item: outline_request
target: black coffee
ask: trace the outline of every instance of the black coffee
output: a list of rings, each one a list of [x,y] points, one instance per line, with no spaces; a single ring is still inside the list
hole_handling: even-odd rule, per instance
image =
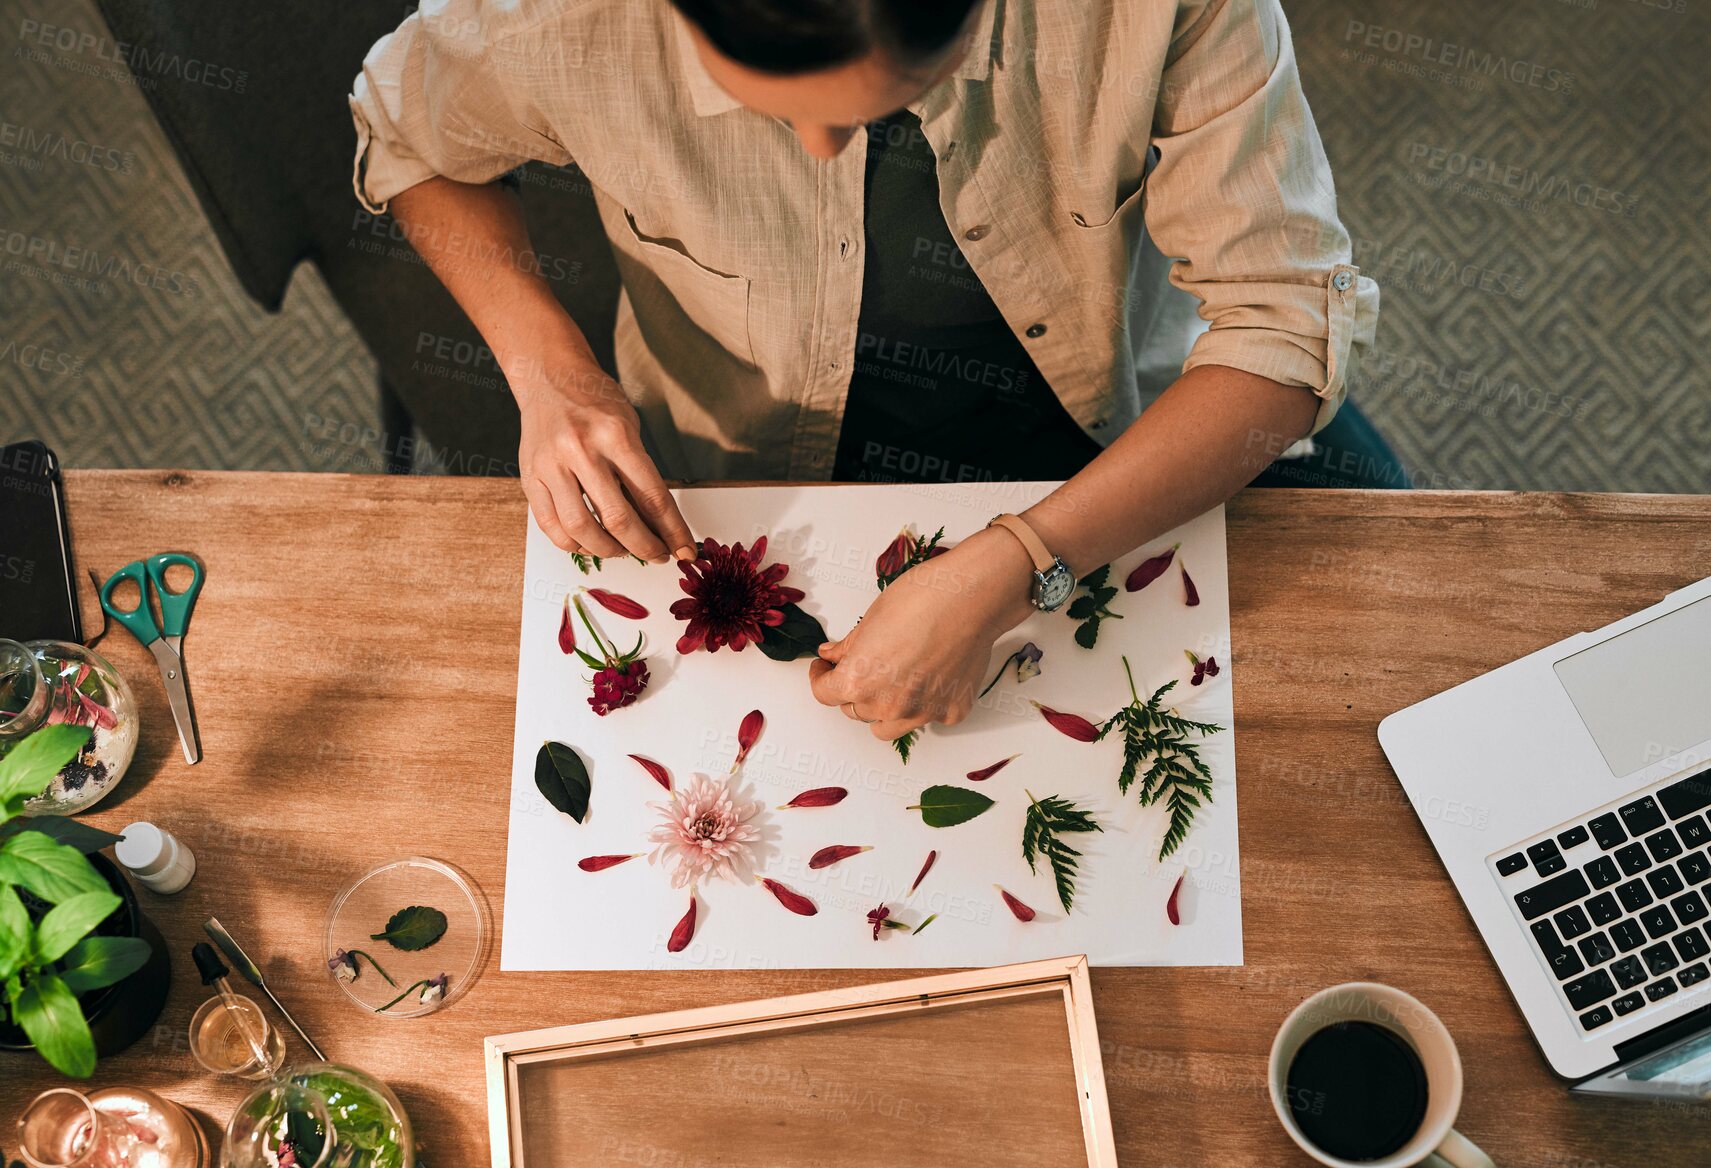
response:
[[[1335,1024],[1313,1034],[1300,1048],[1286,1073],[1287,1099],[1297,1125],[1310,1142],[1329,1155],[1349,1161],[1377,1160],[1399,1151],[1419,1130],[1427,1113],[1427,1075],[1418,1057],[1405,1040],[1387,1028],[1369,1022],[1354,1021]]]

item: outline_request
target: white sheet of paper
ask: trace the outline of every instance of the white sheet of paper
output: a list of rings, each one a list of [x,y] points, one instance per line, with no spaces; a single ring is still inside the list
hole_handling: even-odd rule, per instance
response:
[[[614,560],[586,576],[530,521],[527,540],[501,968],[512,970],[727,968],[917,968],[987,966],[1077,952],[1102,965],[1225,965],[1242,963],[1225,527],[1221,507],[1114,563],[1110,580],[1119,586],[1139,561],[1180,541],[1176,564],[1140,593],[1119,592],[1093,651],[1072,641],[1076,623],[1063,613],[1037,614],[997,643],[987,679],[1012,651],[1031,640],[1044,651],[1040,675],[1020,684],[1008,671],[964,723],[925,731],[907,765],[866,727],[815,701],[808,684],[809,661],[773,662],[753,647],[679,656],[674,644],[685,626],[667,611],[683,595],[678,568]],[[768,536],[767,563],[782,561],[831,637],[842,637],[876,597],[874,561],[905,523],[927,535],[943,524],[946,544],[961,542],[1001,511],[1020,511],[1050,491],[1052,484],[993,484],[684,489],[676,496],[694,533],[728,543]],[[651,852],[646,837],[666,792],[626,755],[636,753],[665,764],[677,783],[731,769],[740,719],[758,707],[767,725],[741,772],[742,788],[765,805],[761,871],[816,902],[817,916],[790,914],[761,884],[702,883],[695,936],[687,950],[669,954],[666,943],[690,898],[645,856],[594,874],[577,869],[584,856]],[[1227,727],[1201,747],[1215,778],[1213,803],[1199,811],[1186,843],[1163,864],[1157,858],[1168,812],[1118,792],[1121,734],[1088,745],[1066,737],[1041,718],[1032,701],[1101,721],[1131,700],[1121,658],[1127,654],[1142,698],[1169,679],[1183,716]],[[650,609],[645,621],[627,621],[583,599],[602,634],[626,649],[645,631],[652,682],[638,703],[600,718],[588,706],[590,669],[558,648],[557,633],[566,596],[587,585],[623,593]],[[1047,865],[1031,873],[1020,847],[1028,796],[1069,798],[1095,815],[1104,832],[1068,837],[1084,856],[1072,913],[1063,913]],[[575,747],[591,771],[591,809],[582,825],[552,808],[534,785],[535,755],[547,739]],[[964,825],[935,829],[906,807],[934,783],[971,787],[997,804]],[[865,917],[882,902],[909,925],[939,914],[923,933],[887,930],[875,942]],[[803,789],[847,787],[849,798],[829,808],[777,809]],[[872,845],[872,850],[816,872],[808,857],[832,844]],[[1193,688],[1185,650],[1216,656],[1222,672]],[[1000,885],[1038,911],[1029,924],[1015,920],[994,887]],[[1020,757],[987,781],[970,783],[965,774],[1018,752]],[[1166,899],[1184,871],[1180,926],[1167,920]],[[912,898],[904,894],[932,850],[937,862]],[[1202,603],[1187,607],[1179,565],[1193,576]]]

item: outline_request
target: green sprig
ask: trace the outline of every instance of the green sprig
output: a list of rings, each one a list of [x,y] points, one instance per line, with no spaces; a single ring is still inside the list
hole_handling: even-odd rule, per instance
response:
[[[1102,832],[1102,828],[1089,813],[1076,807],[1073,803],[1055,796],[1037,800],[1030,792],[1026,792],[1030,801],[1026,814],[1022,842],[1023,855],[1032,871],[1037,871],[1037,862],[1042,856],[1052,869],[1058,897],[1066,913],[1071,910],[1081,853],[1066,843],[1060,836],[1073,833]]]
[[[1224,729],[1220,725],[1183,718],[1176,709],[1163,707],[1163,698],[1178,684],[1174,679],[1161,686],[1144,702],[1139,696],[1126,655],[1123,659],[1133,702],[1115,714],[1100,729],[1100,739],[1120,728],[1124,742],[1124,762],[1119,778],[1119,791],[1125,794],[1140,777],[1139,800],[1144,807],[1164,799],[1171,818],[1158,856],[1161,861],[1175,851],[1187,835],[1199,805],[1212,802],[1212,773],[1199,755],[1199,744],[1190,738],[1203,738]]]
[[[1108,604],[1117,596],[1118,588],[1107,583],[1111,566],[1107,563],[1078,580],[1078,587],[1086,591],[1072,600],[1066,612],[1069,617],[1080,622],[1074,634],[1076,644],[1091,650],[1096,644],[1100,622],[1106,619],[1123,619],[1122,615],[1109,611]]]

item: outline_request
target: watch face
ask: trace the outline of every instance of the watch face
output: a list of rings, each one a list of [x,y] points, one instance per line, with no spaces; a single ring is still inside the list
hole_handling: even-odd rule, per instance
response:
[[[1059,608],[1069,599],[1075,588],[1075,577],[1060,560],[1043,575],[1039,575],[1036,581],[1036,606],[1043,610],[1053,611]]]

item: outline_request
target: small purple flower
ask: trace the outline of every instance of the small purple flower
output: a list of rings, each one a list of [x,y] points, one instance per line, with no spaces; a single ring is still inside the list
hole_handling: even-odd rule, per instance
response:
[[[1016,676],[1019,683],[1025,682],[1041,673],[1040,663],[1044,653],[1034,642],[1027,642],[1012,656],[1016,666]]]
[[[339,982],[347,984],[355,981],[360,972],[354,955],[340,947],[327,962],[327,966]]]
[[[420,1001],[424,1004],[432,1004],[440,1001],[444,998],[447,987],[447,974],[443,972],[427,982],[421,992]]]

